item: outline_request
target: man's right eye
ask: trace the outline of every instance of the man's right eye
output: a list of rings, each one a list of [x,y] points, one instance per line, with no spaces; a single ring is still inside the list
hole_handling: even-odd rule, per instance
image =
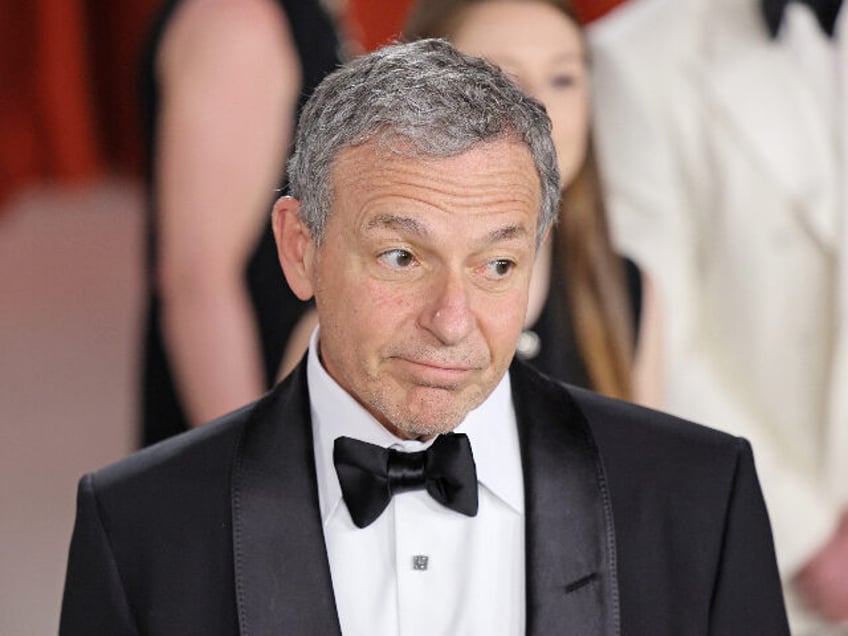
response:
[[[402,249],[393,249],[382,253],[379,256],[379,260],[390,268],[397,269],[404,269],[411,266],[416,262],[413,256],[409,251]]]

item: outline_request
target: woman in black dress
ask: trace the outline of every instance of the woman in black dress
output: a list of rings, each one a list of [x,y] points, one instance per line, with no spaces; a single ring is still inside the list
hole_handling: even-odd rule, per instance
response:
[[[147,176],[149,188],[149,310],[144,345],[141,443],[147,445],[201,423],[255,399],[278,379],[282,355],[291,331],[307,307],[292,295],[280,271],[270,225],[270,208],[279,191],[297,112],[312,88],[339,63],[339,41],[331,18],[318,0],[177,0],[168,2],[155,23],[143,70],[148,147]]]

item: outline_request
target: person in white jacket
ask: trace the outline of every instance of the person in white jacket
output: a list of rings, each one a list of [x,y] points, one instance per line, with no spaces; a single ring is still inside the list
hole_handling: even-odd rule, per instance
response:
[[[665,307],[665,405],[671,412],[724,428],[752,441],[773,527],[794,634],[848,634],[848,13],[834,0],[821,1],[822,15],[797,2],[758,0],[631,0],[589,29],[593,56],[595,124],[614,238],[619,248],[653,276]]]

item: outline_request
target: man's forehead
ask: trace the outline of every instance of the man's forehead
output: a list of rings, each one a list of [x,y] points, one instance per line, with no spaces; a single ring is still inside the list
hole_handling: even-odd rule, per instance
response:
[[[500,154],[512,157],[517,152],[519,156],[525,153],[533,161],[529,145],[516,135],[506,134],[485,140],[470,142],[453,152],[441,147],[413,140],[405,135],[382,132],[361,143],[344,146],[337,152],[333,160],[333,166],[351,161],[379,161],[384,162],[407,161],[416,161],[426,163],[433,163],[447,161],[471,154],[489,153],[494,156]],[[516,162],[521,162],[524,157],[516,158]]]
[[[511,140],[499,140],[491,143],[478,144],[455,156],[418,158],[397,155],[375,146],[362,145],[344,149],[339,155],[332,174],[332,217],[344,210],[344,222],[367,232],[391,230],[410,236],[424,237],[429,228],[419,220],[420,213],[444,228],[443,223],[456,224],[455,229],[473,230],[465,223],[473,223],[474,241],[494,242],[519,238],[525,233],[533,237],[537,232],[541,203],[541,183],[527,146]],[[484,239],[491,232],[497,236]]]
[[[332,164],[330,174],[334,184],[338,181],[365,176],[376,176],[383,184],[398,179],[405,183],[410,177],[409,172],[420,171],[420,176],[424,181],[430,173],[439,172],[442,180],[461,180],[465,178],[472,182],[478,177],[498,173],[507,185],[537,192],[541,197],[541,182],[529,148],[524,142],[511,138],[498,138],[494,140],[476,143],[461,152],[442,156],[415,152],[408,144],[403,147],[389,146],[373,139],[365,143],[343,148],[337,154]],[[463,171],[453,171],[461,164]]]

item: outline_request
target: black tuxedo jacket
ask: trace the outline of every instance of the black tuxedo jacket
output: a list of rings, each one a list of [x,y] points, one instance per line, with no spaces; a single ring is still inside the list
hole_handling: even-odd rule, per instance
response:
[[[527,635],[620,635],[788,635],[768,519],[757,480],[750,448],[745,441],[668,416],[554,382],[517,363],[510,370],[519,429],[525,483]],[[305,369],[305,364],[261,400],[208,425],[145,450],[81,480],[61,618],[61,635],[331,635],[340,633],[319,510]]]

